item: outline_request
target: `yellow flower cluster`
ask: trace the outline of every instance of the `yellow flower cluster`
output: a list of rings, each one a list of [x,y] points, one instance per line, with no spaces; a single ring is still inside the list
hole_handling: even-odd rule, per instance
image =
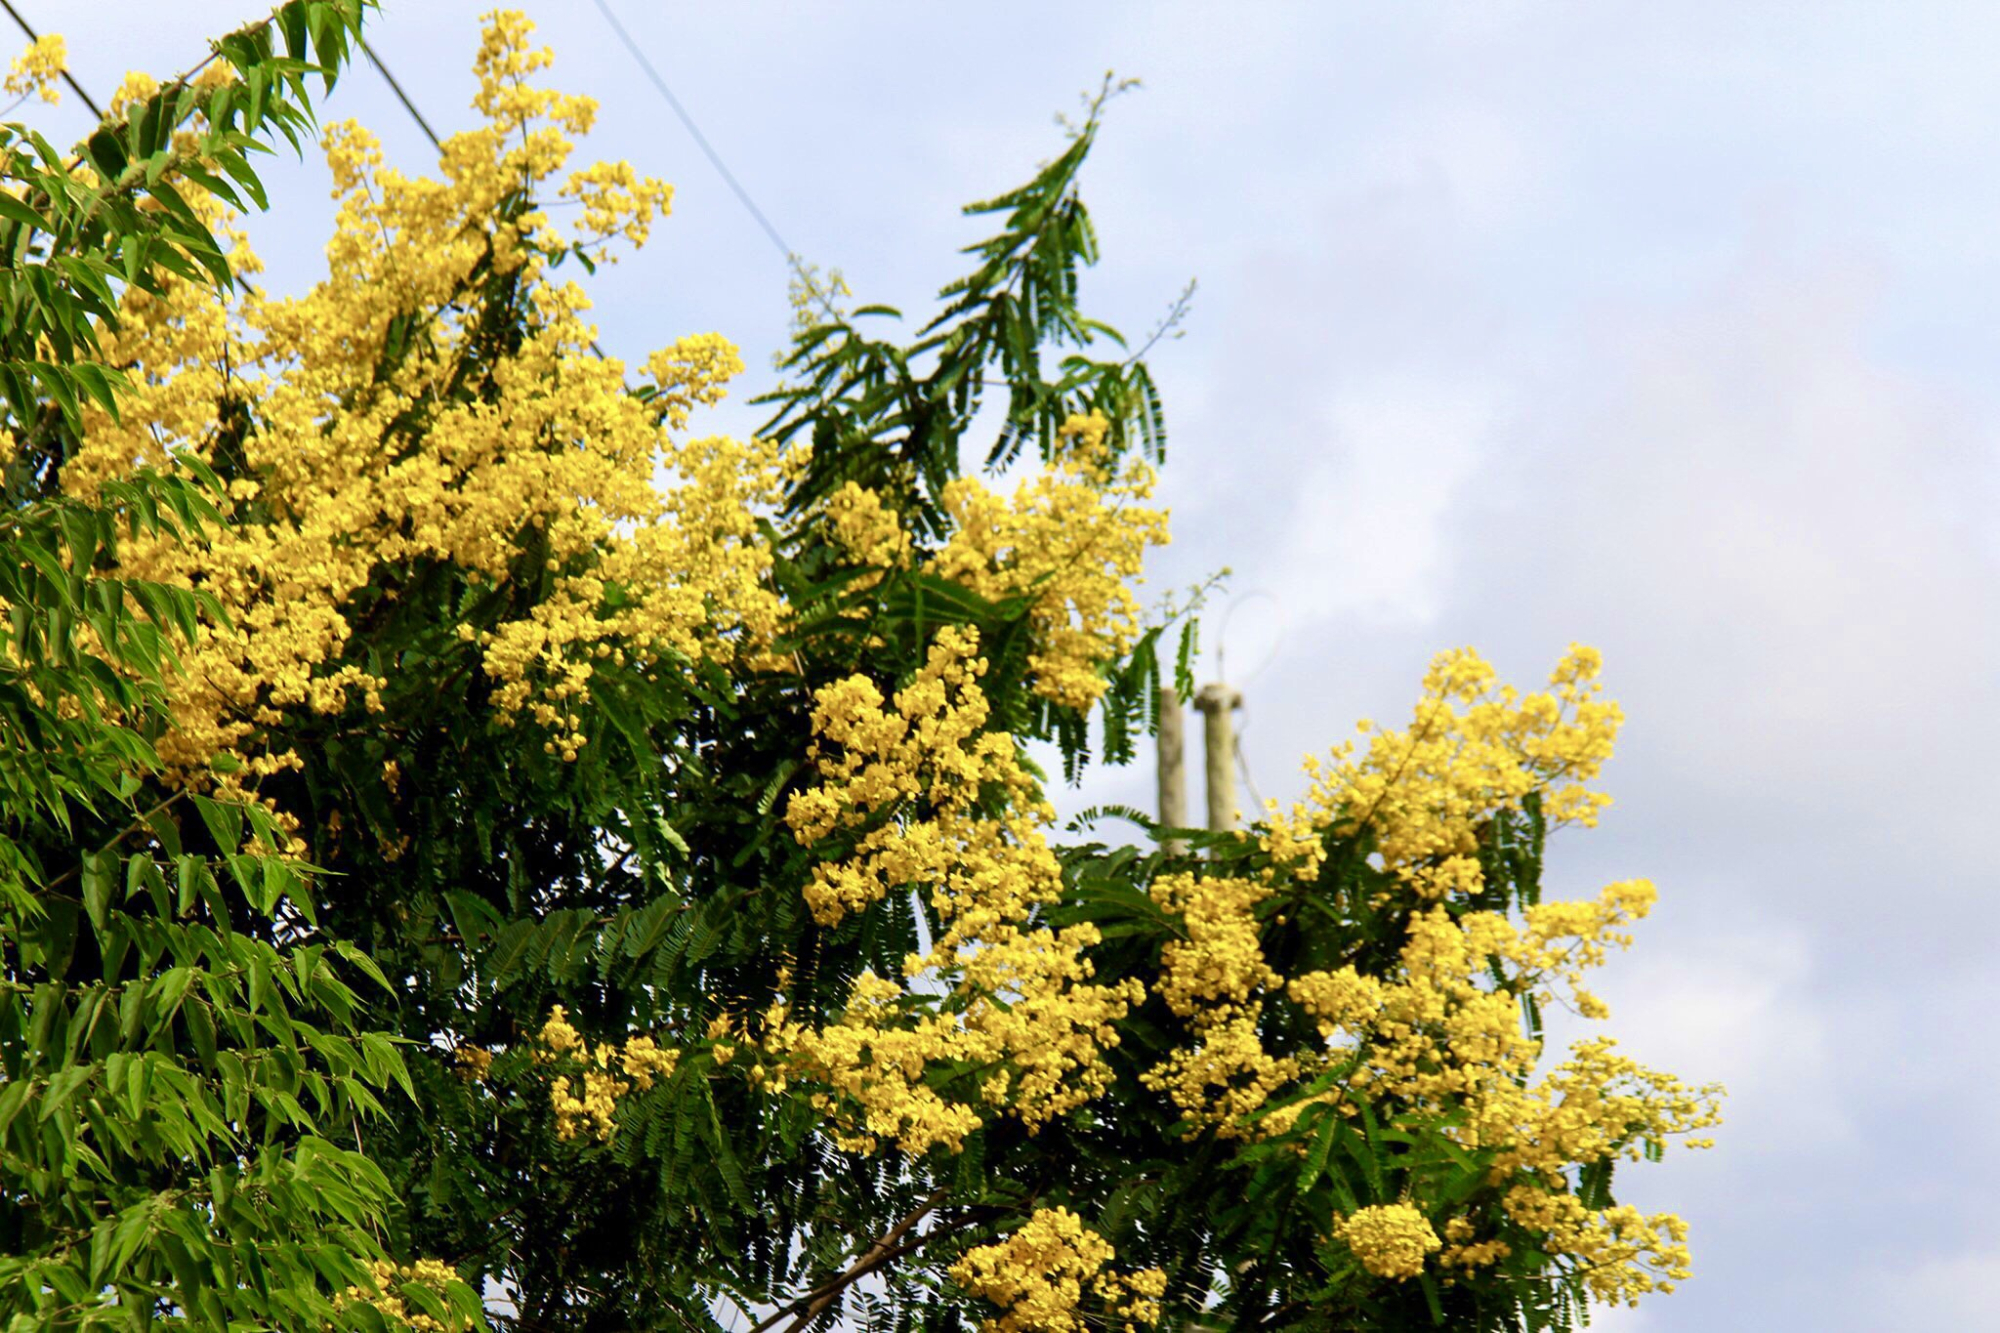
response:
[[[1296,1060],[1268,1055],[1257,1033],[1264,1006],[1259,996],[1283,983],[1263,955],[1254,910],[1273,890],[1255,880],[1176,873],[1155,881],[1150,894],[1164,910],[1181,913],[1186,938],[1165,944],[1156,989],[1174,1013],[1188,1020],[1193,1039],[1141,1076],[1145,1086],[1168,1093],[1190,1123],[1190,1129],[1212,1128],[1224,1138],[1244,1133],[1244,1120],[1300,1072]]]
[[[58,84],[67,67],[66,41],[60,34],[48,33],[37,38],[11,63],[3,85],[6,94],[18,98],[36,95],[44,102],[52,105],[61,102],[61,92]]]
[[[447,1323],[422,1312],[410,1310],[397,1290],[409,1284],[420,1284],[442,1298],[449,1283],[459,1280],[459,1274],[449,1265],[435,1259],[421,1259],[403,1266],[386,1260],[376,1260],[370,1265],[370,1284],[350,1286],[334,1300],[337,1309],[356,1303],[372,1306],[393,1326],[402,1325],[422,1333],[459,1333],[471,1327],[470,1319],[458,1318]]]
[[[856,561],[862,564],[886,568],[900,567],[909,560],[912,543],[894,511],[884,506],[876,493],[849,481],[825,501],[825,513],[835,542]]]
[[[926,1072],[934,1064],[954,1057],[963,1045],[961,1030],[952,1015],[923,1011],[901,984],[865,970],[854,982],[844,1011],[835,1023],[817,1029],[786,1021],[780,1009],[777,1024],[767,1029],[761,1051],[778,1071],[777,1077],[756,1080],[775,1092],[798,1078],[815,1086],[811,1104],[829,1118],[831,1139],[846,1152],[874,1152],[886,1140],[915,1155],[942,1146],[957,1152],[966,1136],[984,1123],[977,1106],[950,1098],[926,1082]]]
[[[1580,1042],[1565,1062],[1538,1083],[1529,1081],[1542,1048],[1521,1031],[1517,996],[1531,992],[1545,1001],[1566,996],[1585,1017],[1605,1017],[1604,1007],[1577,984],[1582,969],[1602,962],[1606,948],[1629,941],[1617,928],[1645,914],[1654,893],[1648,883],[1637,881],[1608,886],[1597,901],[1547,904],[1528,910],[1523,928],[1493,913],[1471,913],[1455,922],[1441,906],[1414,915],[1395,976],[1360,978],[1350,970],[1301,974],[1287,986],[1292,997],[1321,1022],[1321,1032],[1358,1050],[1361,1058],[1349,1084],[1360,1095],[1443,1111],[1454,1106],[1465,1114],[1456,1135],[1467,1146],[1499,1149],[1496,1170],[1534,1172],[1553,1184],[1566,1164],[1599,1161],[1617,1151],[1634,1160],[1643,1152],[1637,1139],[1686,1135],[1718,1122],[1715,1088],[1694,1088],[1613,1054],[1608,1039]],[[1497,985],[1487,973],[1500,964],[1506,981]]]
[[[648,671],[676,655],[724,660],[759,649],[783,617],[754,519],[779,493],[775,448],[759,442],[677,437],[692,406],[717,400],[741,359],[720,337],[686,339],[652,356],[653,400],[628,392],[620,362],[593,354],[588,298],[550,273],[550,257],[573,245],[600,252],[614,235],[638,244],[668,205],[668,189],[618,164],[585,168],[552,187],[596,106],[531,84],[551,56],[530,46],[528,20],[505,12],[490,18],[476,65],[483,125],[450,137],[440,151],[441,179],[410,178],[383,165],[377,141],[353,123],[331,127],[324,142],[340,206],[325,279],[304,296],[277,300],[248,285],[234,302],[174,280],[163,298],[129,292],[105,356],[140,368],[117,421],[93,411],[64,485],[86,495],[103,479],[185,452],[232,470],[233,522],[200,541],[121,544],[125,573],[212,591],[228,614],[186,661],[164,757],[187,770],[229,752],[250,776],[296,765],[296,756],[263,748],[258,737],[296,710],[324,713],[376,706],[384,682],[349,662],[362,598],[395,598],[402,577],[429,561],[449,562],[479,590],[548,582],[525,616],[461,636],[476,640],[501,721],[525,715],[549,731],[546,749],[572,759],[584,740],[575,720],[600,662],[637,660]],[[494,364],[481,364],[478,295],[490,271],[508,275],[530,326],[519,347]],[[507,201],[547,186],[583,205],[581,222],[567,233],[537,210],[507,218]],[[260,267],[239,236],[231,263],[246,278]]]
[[[1365,999],[1377,999],[1379,1007],[1360,1016],[1366,1037],[1365,1058],[1350,1084],[1370,1097],[1397,1097],[1416,1105],[1490,1091],[1491,1085],[1530,1073],[1540,1052],[1540,1044],[1524,1035],[1515,995],[1482,979],[1490,952],[1481,945],[1499,944],[1509,928],[1504,919],[1484,913],[1456,923],[1441,906],[1414,915],[1401,954],[1400,975],[1389,977]],[[1300,999],[1324,1023],[1336,1021],[1333,1014],[1310,1006],[1319,977],[1308,974]]]
[[[1361,975],[1351,964],[1334,971],[1311,971],[1294,976],[1286,985],[1286,990],[1293,1000],[1318,1020],[1320,1035],[1331,1042],[1352,1037],[1370,1029],[1383,1008],[1384,988],[1379,978]]]
[[[838,834],[860,833],[847,857],[817,866],[805,896],[817,922],[828,926],[899,888],[926,887],[936,909],[963,935],[980,935],[998,923],[1019,919],[1031,904],[1053,900],[1060,886],[1059,871],[1040,829],[1054,816],[1022,766],[1011,734],[986,731],[990,708],[976,681],[986,668],[971,630],[949,626],[940,632],[921,671],[888,702],[866,676],[853,676],[818,690],[812,718],[820,784],[790,796],[785,820],[802,845],[815,846]],[[1005,818],[993,819],[979,807],[983,791],[1004,792],[1010,808]]]
[[[726,384],[744,369],[738,347],[718,333],[688,335],[649,355],[644,368],[656,391],[653,406],[672,430],[683,429],[696,406],[711,406],[723,400]]]
[[[1624,928],[1647,915],[1657,895],[1643,879],[1610,884],[1595,899],[1537,903],[1514,917],[1462,907],[1485,887],[1476,855],[1481,825],[1541,792],[1550,822],[1591,823],[1608,799],[1586,788],[1610,753],[1620,714],[1597,697],[1598,654],[1574,646],[1552,676],[1550,693],[1526,696],[1495,685],[1491,668],[1467,651],[1442,654],[1426,678],[1426,696],[1409,731],[1377,733],[1367,755],[1314,769],[1312,793],[1286,817],[1273,808],[1259,835],[1277,865],[1265,880],[1174,873],[1154,883],[1154,901],[1180,918],[1184,937],[1163,947],[1158,991],[1188,1026],[1188,1039],[1142,1079],[1171,1098],[1193,1130],[1257,1137],[1288,1131],[1310,1100],[1356,1116],[1360,1102],[1437,1117],[1457,1144],[1493,1153],[1492,1184],[1509,1187],[1507,1215],[1538,1232],[1545,1252],[1571,1257],[1603,1299],[1626,1299],[1685,1275],[1680,1219],[1585,1207],[1572,1190],[1571,1172],[1618,1155],[1631,1160],[1671,1137],[1708,1147],[1696,1133],[1718,1122],[1717,1087],[1693,1087],[1618,1055],[1609,1039],[1578,1042],[1565,1062],[1537,1077],[1542,1044],[1522,1031],[1521,997],[1568,1005],[1585,1018],[1605,1018],[1607,1007],[1584,987],[1584,973],[1631,940]],[[1367,825],[1380,861],[1414,903],[1395,967],[1371,976],[1350,965],[1279,977],[1260,950],[1257,909],[1283,884],[1317,881],[1326,830],[1352,835]],[[1441,1242],[1414,1209],[1401,1205],[1357,1214],[1342,1233],[1372,1273],[1408,1276],[1440,1247],[1445,1265],[1467,1269],[1505,1257],[1508,1245],[1455,1218]],[[1327,1048],[1318,1056],[1277,1057],[1267,1050],[1258,1032],[1268,999],[1281,993],[1316,1021]],[[1336,1062],[1350,1069],[1338,1090],[1269,1107]]]
[[[1577,1267],[1594,1301],[1634,1305],[1647,1292],[1669,1293],[1691,1274],[1691,1258],[1686,1246],[1687,1223],[1673,1214],[1644,1215],[1628,1204],[1590,1211],[1574,1194],[1519,1185],[1503,1196],[1502,1207],[1513,1222],[1546,1235],[1546,1247],[1551,1253],[1575,1256]]]
[[[1275,1125],[1249,1123],[1271,1098],[1297,1078],[1302,1068],[1296,1058],[1269,1054],[1258,1031],[1264,1008],[1260,1000],[1193,1020],[1191,1040],[1141,1076],[1142,1085],[1168,1094],[1187,1120],[1189,1135],[1210,1128],[1221,1138],[1239,1138],[1286,1128],[1295,1115],[1286,1116]]]
[[[1100,409],[1093,408],[1089,413],[1072,413],[1058,430],[1058,444],[1060,455],[1078,474],[1094,484],[1105,485],[1113,479],[1110,451],[1111,422]]]
[[[1428,1255],[1442,1247],[1440,1239],[1425,1216],[1407,1203],[1362,1208],[1338,1222],[1336,1232],[1366,1269],[1374,1275],[1401,1281],[1421,1274]]]
[[[1550,827],[1573,823],[1591,826],[1611,798],[1587,789],[1610,754],[1622,714],[1615,703],[1598,699],[1601,654],[1575,644],[1551,676],[1552,691],[1523,696],[1512,686],[1496,687],[1493,668],[1468,648],[1440,654],[1425,677],[1423,697],[1408,731],[1378,730],[1364,721],[1360,730],[1374,735],[1365,756],[1354,760],[1349,745],[1335,751],[1332,764],[1309,757],[1310,792],[1286,814],[1268,802],[1264,846],[1297,874],[1310,880],[1318,871],[1322,833],[1329,825],[1348,835],[1366,825],[1375,833],[1380,862],[1419,896],[1432,901],[1478,891],[1481,879],[1475,855],[1479,825],[1498,811],[1516,809],[1530,793],[1540,793]]]
[[[670,211],[672,188],[656,179],[641,177],[628,162],[599,162],[570,174],[560,191],[561,197],[574,200],[583,207],[582,220],[575,230],[579,243],[598,261],[617,259],[609,244],[610,237],[621,236],[636,248],[648,240],[653,219]]]
[[[1455,1217],[1446,1222],[1444,1237],[1445,1244],[1438,1260],[1442,1266],[1469,1269],[1493,1264],[1511,1254],[1512,1248],[1506,1241],[1495,1238],[1479,1241],[1473,1240],[1478,1230],[1471,1221],[1462,1217]]]
[[[614,1132],[618,1099],[634,1089],[649,1090],[657,1079],[669,1077],[678,1066],[680,1051],[660,1048],[650,1035],[634,1036],[621,1046],[611,1043],[590,1044],[568,1020],[563,1006],[555,1006],[538,1036],[538,1059],[580,1066],[580,1087],[566,1074],[552,1082],[550,1095],[559,1139],[574,1139],[586,1124],[599,1141],[608,1141]]]
[[[1100,1053],[1118,1041],[1113,1025],[1143,993],[1137,981],[1094,986],[1084,952],[1100,940],[1096,928],[1081,924],[1058,932],[1027,925],[1033,909],[1056,898],[1061,873],[1042,829],[1053,817],[1008,734],[985,731],[990,709],[977,681],[987,666],[969,629],[948,626],[938,634],[921,672],[890,701],[859,675],[822,688],[816,695],[814,756],[821,782],[790,797],[785,820],[803,846],[852,839],[844,854],[816,866],[804,895],[816,919],[829,927],[893,893],[918,893],[942,927],[932,949],[904,962],[912,987],[870,974],[858,979],[843,1017],[820,1031],[781,1025],[766,1042],[791,1073],[824,1086],[817,1103],[834,1116],[840,1143],[854,1150],[872,1150],[886,1139],[913,1153],[958,1145],[982,1120],[981,1108],[1004,1108],[1032,1129],[1085,1103],[1110,1084]],[[970,1087],[941,1089],[930,1082],[933,1072],[946,1066],[983,1070]]]
[[[1538,1244],[1548,1253],[1573,1257],[1601,1299],[1628,1299],[1687,1275],[1683,1224],[1671,1214],[1641,1217],[1619,1208],[1590,1210],[1568,1189],[1567,1170],[1618,1156],[1637,1161],[1647,1143],[1680,1136],[1691,1147],[1709,1147],[1709,1139],[1685,1137],[1719,1122],[1716,1087],[1694,1087],[1618,1055],[1608,1038],[1581,1041],[1564,1062],[1537,1081],[1533,1076],[1541,1045],[1521,1032],[1517,995],[1533,992],[1545,1000],[1562,997],[1553,982],[1566,982],[1578,1013],[1602,1018],[1605,1008],[1575,983],[1582,969],[1602,962],[1607,947],[1628,941],[1617,928],[1645,914],[1654,896],[1651,885],[1639,881],[1609,885],[1595,902],[1547,903],[1527,910],[1523,927],[1491,913],[1470,913],[1455,922],[1441,906],[1414,915],[1395,976],[1364,978],[1349,970],[1301,974],[1288,985],[1290,995],[1321,1022],[1321,1031],[1361,1057],[1348,1085],[1352,1096],[1458,1116],[1451,1136],[1464,1147],[1493,1149],[1492,1181],[1520,1180],[1506,1196],[1506,1212],[1517,1223],[1545,1233]],[[1469,1267],[1492,1262],[1509,1252],[1500,1240],[1473,1241],[1468,1223],[1449,1225],[1446,1264]],[[1506,981],[1497,985],[1485,974],[1497,962]]]
[[[471,1046],[459,1046],[452,1052],[460,1075],[469,1082],[484,1082],[489,1076],[495,1052],[483,1048]]]
[[[981,1321],[982,1333],[1079,1333],[1101,1322],[1082,1309],[1087,1294],[1096,1294],[1105,1309],[1104,1322],[1117,1321],[1130,1333],[1139,1325],[1157,1322],[1167,1277],[1159,1268],[1120,1274],[1107,1268],[1116,1258],[1114,1247],[1084,1225],[1079,1217],[1065,1208],[1037,1209],[1021,1227],[1001,1241],[968,1250],[950,1269],[951,1279],[969,1294],[1001,1307],[1000,1317]]]
[[[1157,991],[1177,1015],[1187,1017],[1213,1011],[1218,1006],[1240,1006],[1249,1003],[1253,992],[1278,985],[1280,978],[1268,967],[1260,946],[1254,907],[1272,893],[1270,887],[1249,879],[1219,877],[1200,880],[1190,873],[1178,873],[1154,881],[1149,894],[1165,911],[1182,913],[1187,938],[1164,946]]]
[[[1019,594],[1033,598],[1034,647],[1029,656],[1036,693],[1066,707],[1088,708],[1107,687],[1099,667],[1130,646],[1138,633],[1140,608],[1132,588],[1147,548],[1169,541],[1166,512],[1134,506],[1150,496],[1155,479],[1151,468],[1136,460],[1114,474],[1103,460],[1110,423],[1100,413],[1072,416],[1061,429],[1066,451],[1004,499],[974,477],[949,482],[943,498],[955,529],[930,566],[934,572],[994,601]]]

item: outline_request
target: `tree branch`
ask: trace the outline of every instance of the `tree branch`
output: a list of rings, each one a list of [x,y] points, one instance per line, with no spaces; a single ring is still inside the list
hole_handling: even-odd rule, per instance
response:
[[[927,1197],[918,1207],[899,1221],[842,1273],[781,1308],[751,1329],[748,1333],[764,1333],[788,1315],[803,1310],[785,1332],[800,1333],[829,1308],[839,1293],[861,1277],[888,1262],[919,1247],[941,1233],[935,1230],[906,1244],[897,1243],[942,1201],[948,1191],[940,1187]]]

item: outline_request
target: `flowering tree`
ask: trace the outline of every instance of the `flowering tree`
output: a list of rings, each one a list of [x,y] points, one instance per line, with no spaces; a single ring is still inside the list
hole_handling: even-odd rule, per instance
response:
[[[1594,824],[1619,711],[1598,695],[1596,654],[1574,648],[1541,693],[1518,694],[1469,651],[1438,658],[1412,720],[1312,765],[1308,798],[1236,836],[1138,826],[1139,846],[1063,841],[1024,740],[1056,741],[1068,766],[1129,761],[1169,667],[1188,684],[1132,586],[1167,517],[1149,505],[1165,424],[1145,362],[1077,308],[1077,272],[1097,251],[1075,180],[1099,128],[1095,112],[1027,185],[967,210],[996,224],[911,342],[874,333],[900,316],[809,283],[769,425],[750,442],[690,430],[742,367],[725,339],[683,335],[632,368],[596,351],[585,281],[666,214],[670,191],[622,164],[570,165],[595,104],[547,89],[525,19],[496,14],[477,54],[479,126],[445,141],[434,179],[395,172],[358,125],[325,133],[341,211],[325,279],[301,296],[270,295],[227,207],[228,144],[190,140],[175,161],[198,189],[128,219],[184,231],[83,292],[88,363],[36,326],[8,327],[9,349],[52,349],[87,392],[41,408],[32,371],[10,421],[15,476],[5,671],[31,722],[7,733],[1,1223],[19,1243],[0,1308],[59,1326],[140,1318],[577,1329],[850,1322],[939,1329],[1567,1327],[1590,1300],[1633,1301],[1686,1275],[1683,1223],[1616,1203],[1612,1170],[1713,1124],[1715,1098],[1588,1040],[1545,1069],[1539,1012],[1551,1000],[1603,1017],[1582,980],[1653,901],[1639,880],[1578,903],[1540,901],[1541,855],[1553,827]],[[112,116],[138,126],[186,87],[130,80]],[[294,1265],[219,1267],[225,1224]],[[986,404],[1005,409],[982,476],[963,457]],[[359,13],[301,5],[313,49]],[[88,921],[89,962],[57,955]],[[254,60],[210,83],[250,88]]]
[[[203,1327],[326,1325],[390,1274],[379,1232],[392,1213],[388,1179],[360,1148],[334,1142],[412,1084],[392,1033],[366,1028],[354,982],[387,987],[364,953],[314,927],[314,895],[269,805],[234,801],[162,758],[204,624],[221,620],[223,605],[200,581],[139,573],[148,546],[198,541],[224,524],[213,474],[187,453],[156,469],[131,458],[86,489],[73,485],[80,443],[154,372],[116,349],[141,310],[234,281],[224,245],[210,229],[217,200],[262,199],[246,153],[274,131],[293,139],[310,123],[308,75],[331,87],[360,22],[359,5],[299,0],[220,40],[207,61],[164,87],[147,80],[69,157],[21,125],[0,126],[0,417],[5,427],[0,598],[9,613],[0,645],[0,1310],[9,1328],[139,1327],[160,1314]],[[64,49],[53,35],[36,42],[6,78],[9,92],[53,98]],[[476,1316],[478,1294],[457,1280],[431,1283],[438,1315]]]

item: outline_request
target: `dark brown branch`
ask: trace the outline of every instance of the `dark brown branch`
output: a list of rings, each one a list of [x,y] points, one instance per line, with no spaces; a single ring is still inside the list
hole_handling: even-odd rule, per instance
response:
[[[788,1315],[799,1313],[785,1333],[800,1333],[829,1308],[841,1291],[866,1274],[926,1243],[941,1232],[936,1230],[904,1244],[897,1243],[942,1201],[948,1191],[939,1188],[871,1245],[868,1250],[842,1273],[776,1311],[748,1332],[764,1333]]]

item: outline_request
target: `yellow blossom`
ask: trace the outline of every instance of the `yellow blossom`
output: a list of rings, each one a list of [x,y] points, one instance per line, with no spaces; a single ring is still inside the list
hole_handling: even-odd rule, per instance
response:
[[[887,568],[900,566],[909,560],[911,543],[894,512],[883,505],[878,495],[849,481],[825,501],[825,511],[835,542],[859,563]]]
[[[403,1288],[414,1285],[424,1287],[440,1298],[446,1295],[448,1284],[460,1281],[458,1274],[450,1265],[436,1259],[419,1259],[410,1264],[399,1264],[386,1260],[376,1260],[370,1265],[367,1285],[353,1285],[335,1297],[335,1308],[342,1308],[357,1303],[371,1306],[394,1326],[400,1325],[422,1333],[461,1333],[471,1327],[471,1320],[463,1317],[441,1321],[409,1305],[399,1293]]]
[[[634,1090],[647,1091],[678,1068],[681,1052],[659,1047],[652,1035],[635,1035],[622,1044],[589,1042],[568,1022],[564,1007],[555,1005],[537,1037],[537,1059],[569,1071],[554,1078],[549,1091],[558,1139],[573,1140],[586,1125],[598,1141],[608,1141],[615,1132],[618,1100]]]
[[[4,91],[17,99],[36,94],[44,103],[57,104],[62,98],[58,85],[67,67],[66,41],[60,34],[46,33],[35,39],[22,54],[12,61],[4,81]]]
[[[386,681],[357,664],[358,597],[429,561],[449,562],[476,588],[503,590],[520,580],[523,542],[540,546],[549,582],[523,614],[471,635],[500,722],[526,719],[547,731],[546,751],[573,760],[586,742],[577,722],[602,658],[731,660],[761,651],[784,617],[755,520],[778,496],[776,451],[763,443],[677,436],[691,406],[714,401],[742,363],[723,339],[685,339],[653,357],[654,400],[627,391],[622,364],[593,354],[588,298],[551,272],[549,257],[573,243],[599,248],[614,235],[638,244],[667,206],[668,190],[618,163],[583,168],[557,180],[595,104],[534,85],[550,54],[530,45],[527,19],[505,12],[490,18],[476,66],[483,124],[445,140],[437,180],[406,176],[384,165],[376,139],[353,123],[330,126],[323,141],[340,208],[325,279],[303,297],[271,298],[246,280],[233,298],[169,275],[164,293],[126,292],[118,329],[105,331],[106,359],[142,367],[116,421],[93,408],[63,485],[87,497],[102,480],[185,453],[216,464],[221,446],[237,450],[233,522],[190,541],[139,539],[120,545],[121,573],[207,590],[225,609],[183,664],[162,756],[176,769],[201,774],[219,754],[235,759],[225,789],[298,765],[298,756],[261,739],[296,714],[378,709]],[[448,314],[473,294],[490,259],[514,271],[529,324],[522,346],[492,366],[485,393],[451,392],[478,330]],[[543,186],[584,204],[572,235],[534,211],[508,217],[505,201]],[[230,264],[247,280],[260,265],[211,202],[207,218],[231,240]]]
[[[1165,1273],[1155,1268],[1122,1275],[1107,1268],[1116,1258],[1114,1248],[1066,1208],[1037,1209],[1023,1225],[1001,1241],[968,1250],[950,1269],[951,1279],[970,1295],[985,1299],[1002,1310],[998,1317],[981,1321],[982,1333],[1081,1333],[1098,1322],[1084,1313],[1085,1298],[1094,1292],[1124,1328],[1156,1322],[1160,1313],[1158,1301],[1165,1291]]]
[[[1549,825],[1592,824],[1610,799],[1587,788],[1609,756],[1622,716],[1616,704],[1598,698],[1601,659],[1594,650],[1574,645],[1550,678],[1554,692],[1523,696],[1511,686],[1496,687],[1492,667],[1468,649],[1440,654],[1425,677],[1423,698],[1408,731],[1373,729],[1367,752],[1357,760],[1344,747],[1327,763],[1309,760],[1310,791],[1286,814],[1271,802],[1263,835],[1266,848],[1307,879],[1317,874],[1321,831],[1329,827],[1350,837],[1366,825],[1375,833],[1378,859],[1420,898],[1433,901],[1476,893],[1483,885],[1476,859],[1479,823],[1496,812],[1519,809],[1529,795],[1539,795]]]
[[[1027,924],[1032,910],[1058,896],[1061,872],[1042,830],[1053,817],[1008,735],[986,731],[989,707],[977,681],[986,668],[971,630],[941,629],[921,672],[890,701],[865,676],[850,677],[819,690],[813,715],[818,783],[792,794],[785,821],[803,846],[850,839],[845,854],[816,865],[804,896],[816,919],[828,927],[894,893],[917,892],[942,926],[932,950],[905,963],[910,977],[929,975],[947,994],[919,993],[868,972],[858,980],[843,1016],[821,1029],[787,1028],[781,1039],[789,1077],[811,1079],[844,1147],[866,1151],[888,1140],[913,1153],[958,1146],[991,1109],[1003,1109],[1033,1129],[1090,1101],[1111,1083],[1100,1054],[1119,1040],[1114,1025],[1143,994],[1137,981],[1097,986],[1083,954],[1100,939],[1089,924],[1056,931]],[[990,1071],[963,1089],[941,1091],[926,1080],[927,1070],[950,1063]],[[999,813],[982,805],[998,796],[1008,803]]]
[[[1068,708],[1087,708],[1103,694],[1106,683],[1098,668],[1129,647],[1138,634],[1140,609],[1132,587],[1147,548],[1167,543],[1166,513],[1137,506],[1152,494],[1153,470],[1136,461],[1114,475],[1100,459],[1107,422],[1099,415],[1073,418],[1064,427],[1065,450],[1053,463],[1022,483],[1011,498],[1002,498],[974,477],[949,482],[943,499],[954,525],[949,539],[930,564],[933,571],[993,600],[1021,594],[1032,598],[1034,639],[1029,658],[1036,693]]]
[[[1376,1276],[1402,1280],[1421,1274],[1428,1254],[1441,1248],[1442,1243],[1424,1214],[1407,1204],[1400,1203],[1362,1208],[1340,1221],[1336,1232],[1367,1270]]]

